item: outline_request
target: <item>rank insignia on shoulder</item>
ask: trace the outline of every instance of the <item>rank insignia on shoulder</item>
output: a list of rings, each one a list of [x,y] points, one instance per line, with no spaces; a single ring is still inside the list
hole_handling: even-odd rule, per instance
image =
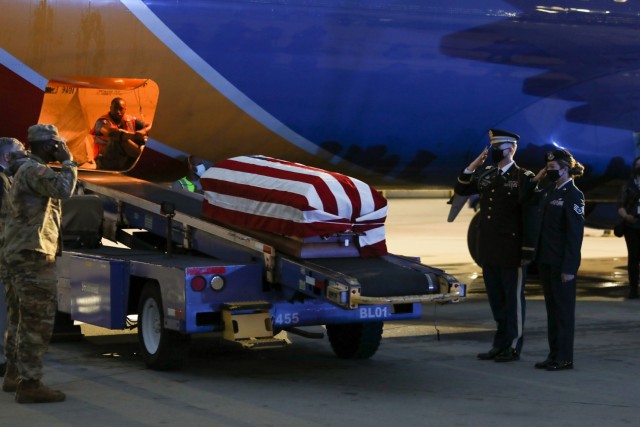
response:
[[[574,204],[573,208],[576,213],[580,215],[584,215],[584,206],[580,206],[576,204]]]
[[[531,171],[527,170],[523,173],[527,176],[535,176],[535,174]]]

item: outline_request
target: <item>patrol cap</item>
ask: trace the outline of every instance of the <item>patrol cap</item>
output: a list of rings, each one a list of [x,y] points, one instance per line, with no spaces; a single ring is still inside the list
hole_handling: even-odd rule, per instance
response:
[[[18,145],[23,146],[23,145],[19,140],[15,138],[5,137],[0,137],[0,149],[2,149],[2,147],[9,146]]]
[[[514,133],[508,132],[503,130],[495,129],[489,129],[490,144],[492,145],[496,144],[509,143],[516,144],[520,137],[520,136]]]
[[[28,142],[47,141],[52,140],[61,142],[65,142],[65,139],[59,134],[56,126],[49,124],[35,124],[37,125],[30,126],[28,130]]]
[[[556,161],[561,161],[566,163],[572,165],[573,161],[573,157],[567,150],[561,149],[557,149],[546,153],[545,158],[545,162]]]
[[[4,156],[8,153],[10,153],[18,147],[18,150],[24,150],[24,145],[18,139],[7,137],[0,137],[0,156]]]

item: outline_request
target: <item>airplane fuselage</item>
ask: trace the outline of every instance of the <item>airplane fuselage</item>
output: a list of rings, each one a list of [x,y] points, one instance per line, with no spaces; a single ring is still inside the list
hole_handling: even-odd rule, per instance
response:
[[[554,146],[567,147],[588,169],[587,181],[601,183],[624,177],[635,152],[636,111],[640,111],[637,79],[640,51],[637,41],[640,5],[629,2],[565,0],[546,7],[526,0],[421,0],[376,1],[312,0],[270,1],[130,0],[93,2],[63,1],[4,1],[0,24],[0,94],[11,103],[36,104],[49,79],[73,76],[149,78],[158,84],[160,93],[154,120],[151,149],[173,153],[172,149],[214,161],[238,155],[263,154],[350,173],[379,186],[451,186],[457,172],[476,156],[488,142],[487,129],[503,128],[522,135],[515,160],[533,169],[543,167],[543,153]],[[38,117],[35,105],[14,109],[5,102],[0,133],[24,139],[26,127]]]

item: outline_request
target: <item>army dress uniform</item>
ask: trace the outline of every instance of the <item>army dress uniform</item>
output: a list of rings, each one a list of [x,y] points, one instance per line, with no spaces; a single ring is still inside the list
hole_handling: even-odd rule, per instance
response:
[[[539,210],[541,223],[537,257],[540,277],[543,288],[547,313],[549,352],[547,360],[560,362],[572,366],[575,324],[576,276],[581,260],[581,250],[584,228],[584,195],[575,185],[572,178],[557,189],[553,183],[542,191]],[[574,275],[573,279],[563,283],[560,277],[562,273]]]
[[[5,214],[4,243],[3,250],[4,260],[9,269],[11,286],[17,297],[12,302],[10,323],[13,327],[6,332],[17,335],[9,338],[18,345],[9,357],[14,360],[21,380],[39,380],[42,376],[42,360],[52,334],[57,305],[55,258],[59,248],[59,233],[61,221],[61,200],[70,197],[74,190],[77,177],[77,167],[74,161],[64,161],[59,173],[50,168],[39,158],[30,154],[16,172],[9,196],[9,210]]]
[[[526,268],[521,266],[523,243],[523,231],[524,211],[522,205],[524,191],[532,191],[534,173],[517,166],[513,161],[503,169],[493,166],[488,166],[470,173],[463,171],[455,186],[455,193],[462,195],[480,194],[480,213],[477,252],[493,317],[498,327],[493,340],[493,349],[500,350],[513,349],[518,358],[523,344],[523,329],[525,313],[524,285],[526,277]]]

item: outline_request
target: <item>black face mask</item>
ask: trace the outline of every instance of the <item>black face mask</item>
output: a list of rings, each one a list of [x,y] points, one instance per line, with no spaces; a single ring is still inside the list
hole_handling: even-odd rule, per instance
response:
[[[560,178],[560,171],[558,170],[553,170],[549,169],[551,170],[547,170],[546,175],[549,180],[554,183],[558,181]]]
[[[494,164],[497,164],[505,158],[504,151],[507,149],[493,148],[491,150],[491,159]]]

